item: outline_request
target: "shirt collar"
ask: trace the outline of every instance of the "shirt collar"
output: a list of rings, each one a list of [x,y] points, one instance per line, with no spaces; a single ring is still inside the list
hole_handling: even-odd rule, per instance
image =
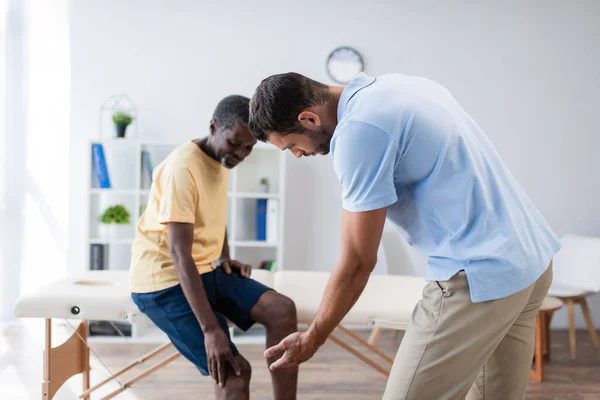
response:
[[[357,92],[375,82],[376,78],[369,76],[362,72],[353,79],[347,84],[343,91],[339,101],[338,106],[337,112],[338,122],[341,121],[348,102]]]

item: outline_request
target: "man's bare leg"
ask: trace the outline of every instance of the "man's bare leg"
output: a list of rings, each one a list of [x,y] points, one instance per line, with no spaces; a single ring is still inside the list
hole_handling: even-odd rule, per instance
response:
[[[247,400],[250,398],[249,394],[249,390],[251,375],[251,367],[249,362],[239,354],[236,359],[241,371],[241,375],[237,377],[229,363],[226,368],[226,377],[225,386],[221,389],[215,382],[215,394],[217,400]]]
[[[268,291],[262,295],[257,303],[251,310],[251,318],[265,326],[267,333],[266,346],[268,348],[277,344],[283,339],[289,335],[297,331],[297,317],[295,305],[292,300],[274,291]],[[293,367],[271,371],[275,400],[295,400],[297,391],[298,367]],[[267,358],[267,363],[269,366],[281,356]]]

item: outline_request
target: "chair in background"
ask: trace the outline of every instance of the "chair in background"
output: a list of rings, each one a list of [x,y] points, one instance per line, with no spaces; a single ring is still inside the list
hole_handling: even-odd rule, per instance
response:
[[[554,313],[564,305],[560,299],[552,297],[545,297],[536,317],[536,323],[535,344],[534,355],[535,361],[534,368],[530,372],[530,378],[539,382],[543,381],[543,365],[544,359],[550,357],[550,322]]]
[[[600,292],[600,237],[590,237],[568,234],[561,237],[562,248],[555,256],[553,262],[553,282],[549,291],[548,296],[558,297],[568,307],[569,321],[569,334],[571,358],[575,359],[576,355],[575,308],[576,303],[580,305],[594,348],[600,348],[600,344],[587,302],[586,297]]]

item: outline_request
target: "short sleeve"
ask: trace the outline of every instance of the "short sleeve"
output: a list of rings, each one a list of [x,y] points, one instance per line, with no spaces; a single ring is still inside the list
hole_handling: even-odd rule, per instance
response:
[[[179,167],[165,170],[160,178],[161,191],[160,200],[159,213],[158,217],[159,223],[163,224],[171,222],[194,223],[196,219],[195,214],[199,196],[197,187],[191,174],[188,169]]]
[[[332,142],[332,151],[334,168],[343,190],[342,199],[344,209],[353,212],[364,212],[386,207],[396,202],[397,198],[394,182],[394,171],[398,147],[392,137],[382,130],[370,124],[361,122],[346,122],[341,126],[339,126]]]

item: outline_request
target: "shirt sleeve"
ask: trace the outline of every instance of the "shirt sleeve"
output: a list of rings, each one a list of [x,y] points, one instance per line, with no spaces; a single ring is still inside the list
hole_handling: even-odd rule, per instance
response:
[[[396,202],[397,198],[394,182],[394,171],[398,146],[393,138],[382,130],[370,124],[361,122],[347,122],[342,126],[338,127],[332,146],[334,168],[342,188],[342,204],[344,209],[353,212],[364,212],[386,207]]]
[[[159,223],[163,224],[171,222],[191,223],[195,223],[195,214],[199,196],[197,187],[189,170],[186,168],[181,168],[166,169],[160,179],[160,183],[162,187],[158,217]]]

